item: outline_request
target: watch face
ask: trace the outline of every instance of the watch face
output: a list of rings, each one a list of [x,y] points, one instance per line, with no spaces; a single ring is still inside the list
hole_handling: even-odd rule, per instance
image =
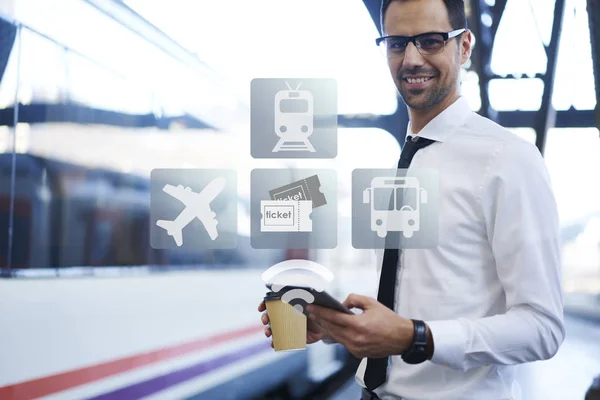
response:
[[[422,347],[418,347],[412,349],[405,353],[402,357],[405,362],[409,364],[418,364],[423,362],[427,360],[426,348]]]

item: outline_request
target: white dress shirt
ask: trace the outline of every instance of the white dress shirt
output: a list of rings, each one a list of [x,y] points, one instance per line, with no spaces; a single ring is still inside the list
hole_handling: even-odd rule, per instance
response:
[[[426,400],[480,400],[521,399],[520,387],[515,380],[516,364],[552,358],[564,339],[561,265],[557,208],[545,164],[537,148],[506,129],[471,111],[465,99],[461,97],[419,132],[419,136],[439,141],[416,152],[410,168],[436,169],[439,174],[439,244],[432,249],[403,249],[396,287],[396,312],[403,317],[424,320],[430,327],[434,343],[433,359],[417,365],[408,365],[398,356],[391,356],[387,382],[374,391],[384,400],[400,398]],[[362,386],[367,359],[363,359],[356,374],[357,381]],[[381,270],[383,249],[378,252],[378,274]],[[413,134],[409,123],[408,134]]]

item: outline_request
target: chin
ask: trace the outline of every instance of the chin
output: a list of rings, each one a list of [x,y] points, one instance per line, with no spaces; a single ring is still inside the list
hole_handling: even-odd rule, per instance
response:
[[[419,109],[417,110],[428,108],[429,106],[427,99],[419,98],[411,98],[406,96],[402,96],[402,97],[404,101],[407,106],[413,109]]]

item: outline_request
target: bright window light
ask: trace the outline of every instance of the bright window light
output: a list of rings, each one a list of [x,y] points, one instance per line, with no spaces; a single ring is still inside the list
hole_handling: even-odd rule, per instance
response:
[[[54,3],[43,0],[20,0],[16,8],[15,18],[27,26],[53,39],[67,48],[83,54],[98,65],[83,67],[81,62],[73,64],[74,56],[65,56],[63,51],[53,52],[46,49],[51,47],[35,34],[25,33],[23,53],[30,53],[29,59],[22,59],[22,65],[26,62],[30,65],[28,79],[44,88],[55,86],[67,78],[68,86],[85,82],[86,88],[79,86],[79,93],[73,93],[78,101],[85,100],[104,107],[108,101],[122,112],[132,112],[134,108],[143,107],[146,113],[151,111],[155,104],[159,104],[161,113],[166,116],[190,114],[210,125],[226,130],[248,116],[247,107],[242,105],[237,95],[232,95],[217,74],[205,67],[185,65],[121,24],[101,12],[89,3],[78,0],[62,0]],[[48,69],[47,64],[53,61],[58,62],[59,69]],[[40,56],[47,68],[39,68],[40,62],[30,62]],[[0,92],[0,101],[5,100],[4,92]],[[62,73],[60,77],[51,76],[54,72]],[[66,89],[63,83],[60,89]],[[86,100],[81,98],[84,93]]]
[[[377,48],[374,40],[379,34],[363,2],[359,0],[306,0],[299,2],[275,0],[202,2],[185,0],[174,0],[167,2],[160,2],[141,0],[126,0],[126,4],[189,50],[198,54],[199,58],[229,80],[236,88],[243,101],[249,101],[250,81],[254,78],[335,78],[338,83],[338,110],[340,114],[359,113],[390,114],[396,110],[396,90],[385,59]]]
[[[544,47],[550,40],[553,17],[553,6],[548,7],[548,0],[529,0],[525,1],[508,1],[496,37],[491,63],[492,70],[497,74],[503,76],[510,74],[533,76],[537,73],[544,74],[546,70],[547,59]],[[566,110],[572,106],[579,110],[593,109],[596,103],[588,18],[586,7],[586,0],[566,0],[565,10],[560,42],[552,103],[557,110]],[[537,110],[541,103],[541,95],[543,91],[543,84],[533,81],[521,84],[508,80],[490,84],[490,95],[492,103],[496,103],[500,110],[510,109]]]
[[[536,133],[534,129],[532,128],[521,127],[519,128],[509,128],[510,131],[521,138],[532,144],[535,144],[536,140]]]
[[[559,110],[565,110],[573,106],[578,110],[594,109],[596,104],[596,95],[594,83],[593,65],[586,0],[568,0],[563,25],[558,57],[553,100],[554,107]]]
[[[533,11],[527,1],[508,1],[498,28],[491,60],[491,68],[497,75],[505,75],[517,72],[532,76],[538,73],[544,73],[546,68],[546,58],[544,48]],[[516,25],[520,29],[515,29]]]
[[[560,219],[563,224],[568,224],[600,210],[600,192],[597,185],[600,168],[600,142],[598,138],[598,130],[594,128],[554,128],[549,130],[545,150],[545,159],[552,181],[557,202]]]
[[[528,111],[536,111],[540,109],[543,90],[543,80],[537,79],[494,79],[490,81],[489,88],[489,92],[490,102],[493,108],[500,111],[513,111],[517,110]]]

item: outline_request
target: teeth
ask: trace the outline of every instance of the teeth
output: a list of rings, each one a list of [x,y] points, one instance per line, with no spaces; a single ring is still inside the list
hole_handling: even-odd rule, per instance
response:
[[[408,83],[414,84],[419,83],[423,83],[431,79],[431,77],[426,77],[428,78],[416,78],[418,79],[411,78],[407,78]]]

